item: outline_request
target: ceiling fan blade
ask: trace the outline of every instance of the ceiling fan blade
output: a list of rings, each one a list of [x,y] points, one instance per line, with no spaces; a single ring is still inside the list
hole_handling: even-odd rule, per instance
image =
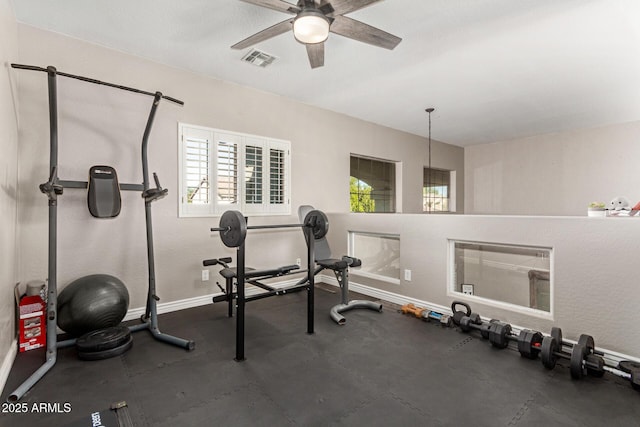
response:
[[[319,43],[311,44],[306,44],[307,53],[308,55],[311,68],[315,68],[320,67],[324,65],[324,42]]]
[[[281,0],[241,0],[241,1],[252,4],[260,6],[274,10],[286,13],[297,14],[301,9],[295,5]]]
[[[403,40],[394,35],[356,20],[344,16],[336,15],[330,27],[330,31],[339,35],[376,46],[388,49],[393,49]]]
[[[243,49],[249,47],[266,40],[284,33],[290,30],[291,32],[293,19],[291,18],[274,25],[251,36],[231,46],[232,49]]]
[[[382,0],[331,0],[327,1],[333,9],[333,15],[341,15],[350,13],[363,8],[377,2]]]

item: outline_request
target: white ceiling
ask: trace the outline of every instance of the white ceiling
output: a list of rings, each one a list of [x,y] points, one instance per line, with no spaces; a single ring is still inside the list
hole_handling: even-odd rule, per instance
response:
[[[292,98],[302,102],[419,135],[427,136],[427,107],[436,107],[432,117],[432,138],[462,146],[617,123],[640,120],[640,0],[384,0],[348,16],[404,38],[394,51],[378,48],[332,34],[326,43],[325,67],[311,70],[304,47],[288,32],[256,46],[280,59],[266,69],[240,62],[245,51],[232,50],[229,46],[290,16],[237,0],[12,0],[18,21],[160,62]]]

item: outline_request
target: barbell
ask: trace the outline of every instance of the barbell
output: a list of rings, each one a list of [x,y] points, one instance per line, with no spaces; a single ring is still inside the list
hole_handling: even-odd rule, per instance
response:
[[[311,228],[314,238],[319,239],[323,237],[327,234],[329,227],[329,222],[327,217],[321,210],[312,210],[306,215],[302,224],[284,224],[264,225],[248,226],[245,217],[241,212],[234,210],[229,210],[224,212],[220,219],[218,227],[214,227],[210,229],[212,232],[219,231],[221,239],[224,245],[231,248],[241,246],[246,237],[247,230],[254,229],[271,229],[284,228],[307,227]]]

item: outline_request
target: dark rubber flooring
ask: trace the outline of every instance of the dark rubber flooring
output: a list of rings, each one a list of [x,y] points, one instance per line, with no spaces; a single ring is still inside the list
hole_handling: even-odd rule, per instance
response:
[[[328,309],[340,300],[338,294],[316,289],[316,334],[306,335],[306,294],[300,293],[259,300],[247,304],[245,362],[235,362],[235,320],[227,317],[225,303],[160,315],[161,331],[197,341],[193,352],[155,341],[147,331],[134,333],[134,347],[122,356],[102,361],[79,361],[73,348],[60,350],[56,366],[20,400],[27,413],[12,413],[6,403],[0,416],[0,426],[64,426],[86,418],[91,412],[107,409],[113,402],[126,400],[135,426],[379,426],[402,425],[447,426],[640,426],[640,393],[632,389],[628,382],[608,374],[601,378],[571,379],[566,363],[549,372],[537,361],[521,359],[515,350],[495,350],[482,338],[399,314],[394,308],[386,305],[382,313],[366,310],[348,311],[346,325],[338,326],[328,317]],[[45,355],[41,350],[18,355],[4,390],[2,400],[42,363]],[[66,402],[71,412],[54,414],[56,405],[37,411],[41,404],[59,403],[61,413]]]

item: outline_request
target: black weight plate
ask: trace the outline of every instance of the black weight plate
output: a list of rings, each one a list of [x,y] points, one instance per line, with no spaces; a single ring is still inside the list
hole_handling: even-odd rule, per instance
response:
[[[535,331],[531,331],[533,335],[531,342],[532,353],[532,357],[530,358],[534,359],[537,358],[540,352],[543,335],[541,332]]]
[[[570,374],[573,379],[580,379],[584,376],[583,363],[587,355],[587,350],[584,345],[576,344],[573,348],[571,353],[570,364]]]
[[[543,366],[547,369],[552,370],[556,365],[557,361],[557,357],[554,353],[560,351],[560,346],[554,337],[550,336],[545,336],[542,341],[541,348],[541,358]]]
[[[133,344],[133,340],[131,335],[128,340],[123,344],[117,347],[110,349],[101,351],[93,352],[82,352],[78,351],[78,355],[79,359],[83,360],[90,361],[102,360],[120,355],[124,353],[130,349]]]
[[[329,229],[329,222],[327,217],[322,211],[318,210],[313,210],[308,212],[304,219],[303,224],[306,226],[311,226],[313,233],[315,239],[320,239],[326,235]]]
[[[221,218],[219,224],[220,232],[220,237],[224,245],[231,248],[238,247],[243,243],[246,237],[247,229],[246,221],[241,212],[233,210],[225,211]]]
[[[482,320],[480,315],[477,313],[473,313],[469,316],[471,323],[478,325],[480,325],[482,324]]]
[[[495,322],[490,325],[489,331],[489,340],[494,347],[502,349],[507,348],[509,341],[508,337],[512,329],[510,324],[506,323],[499,322]]]
[[[557,327],[552,327],[550,334],[551,336],[555,338],[559,345],[560,349],[562,349],[563,341],[563,337],[561,328]]]
[[[130,339],[131,335],[129,328],[122,326],[116,326],[86,333],[76,340],[76,347],[79,352],[95,352],[107,350],[120,346],[125,343]]]
[[[604,359],[600,356],[592,354],[588,354],[585,361],[585,365],[588,375],[599,378],[603,376],[605,372],[604,368],[605,362],[604,364]]]
[[[640,363],[632,361],[625,360],[621,361],[620,361],[618,365],[618,369],[622,371],[627,373],[631,373],[633,371],[640,371]]]
[[[595,348],[594,340],[592,336],[584,334],[580,334],[577,344],[585,346],[587,353],[589,354],[593,353],[593,352]]]
[[[464,316],[460,319],[459,324],[459,325],[462,331],[465,332],[469,332],[471,328],[471,318],[467,316]]]
[[[532,359],[536,359],[540,351],[540,344],[542,340],[542,333],[526,329],[520,331],[520,333],[517,340],[518,350],[521,356],[527,358]]]

